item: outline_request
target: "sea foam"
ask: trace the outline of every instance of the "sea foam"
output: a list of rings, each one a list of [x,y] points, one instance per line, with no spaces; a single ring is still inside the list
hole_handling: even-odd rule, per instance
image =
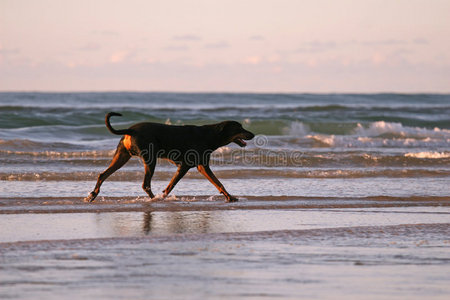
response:
[[[437,128],[431,129],[422,128],[418,127],[413,127],[403,126],[402,124],[393,122],[378,121],[372,123],[367,127],[365,127],[358,122],[357,126],[354,131],[354,134],[360,136],[379,136],[389,134],[393,135],[395,137],[400,137],[408,138],[406,137],[419,138],[450,138],[450,130]]]
[[[432,129],[404,126],[400,123],[380,121],[374,122],[364,125],[357,123],[355,128],[346,134],[327,134],[314,132],[309,125],[298,121],[293,121],[289,127],[284,128],[283,133],[288,136],[297,137],[311,141],[314,147],[347,147],[351,148],[356,147],[428,147],[426,146],[441,147],[446,146],[450,141],[450,130],[437,128]]]
[[[423,151],[425,152],[407,153],[403,156],[407,157],[422,158],[437,159],[446,158],[450,158],[450,152],[439,152],[427,151]]]

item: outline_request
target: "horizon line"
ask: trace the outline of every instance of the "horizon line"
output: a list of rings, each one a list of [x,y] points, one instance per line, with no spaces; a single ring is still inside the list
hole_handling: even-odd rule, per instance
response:
[[[181,90],[180,91],[174,90],[173,91],[167,90],[126,90],[128,89],[120,90],[48,90],[36,90],[32,89],[26,90],[0,90],[0,93],[62,93],[60,94],[69,93],[143,93],[166,94],[269,94],[293,94],[328,95],[337,94],[360,95],[393,94],[402,95],[418,95],[422,94],[433,95],[450,95],[450,91],[445,92],[443,91],[419,91],[415,92],[397,91],[366,91],[362,92],[352,91],[342,91],[344,92],[330,91],[319,92],[311,91],[250,91],[246,90],[242,91],[222,91],[218,90],[214,91],[207,91],[201,90],[197,91]]]

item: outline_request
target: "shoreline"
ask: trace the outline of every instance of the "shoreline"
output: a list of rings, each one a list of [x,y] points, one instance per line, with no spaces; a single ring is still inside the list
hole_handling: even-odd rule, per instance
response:
[[[309,209],[332,208],[409,207],[421,206],[428,207],[450,207],[450,197],[442,196],[421,196],[399,197],[386,196],[348,197],[313,197],[291,196],[238,196],[240,201],[232,203],[225,202],[221,196],[183,195],[170,195],[165,199],[150,200],[146,197],[107,197],[101,196],[92,203],[85,203],[81,197],[32,197],[18,198],[14,197],[0,198],[0,214],[64,213],[123,212],[170,211],[193,211],[200,210],[207,211],[245,209]]]

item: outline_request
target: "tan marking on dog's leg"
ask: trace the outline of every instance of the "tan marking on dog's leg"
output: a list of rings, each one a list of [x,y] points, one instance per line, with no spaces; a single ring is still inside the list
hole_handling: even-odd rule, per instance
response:
[[[125,148],[129,151],[130,151],[132,143],[131,142],[131,136],[129,135],[125,135],[123,140],[123,144]]]

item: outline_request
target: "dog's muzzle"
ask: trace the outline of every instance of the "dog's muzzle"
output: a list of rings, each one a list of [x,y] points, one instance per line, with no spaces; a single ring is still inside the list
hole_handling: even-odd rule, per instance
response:
[[[248,144],[244,141],[253,139],[255,135],[252,133],[248,131],[246,131],[235,137],[236,138],[232,141],[241,147],[244,147]]]

